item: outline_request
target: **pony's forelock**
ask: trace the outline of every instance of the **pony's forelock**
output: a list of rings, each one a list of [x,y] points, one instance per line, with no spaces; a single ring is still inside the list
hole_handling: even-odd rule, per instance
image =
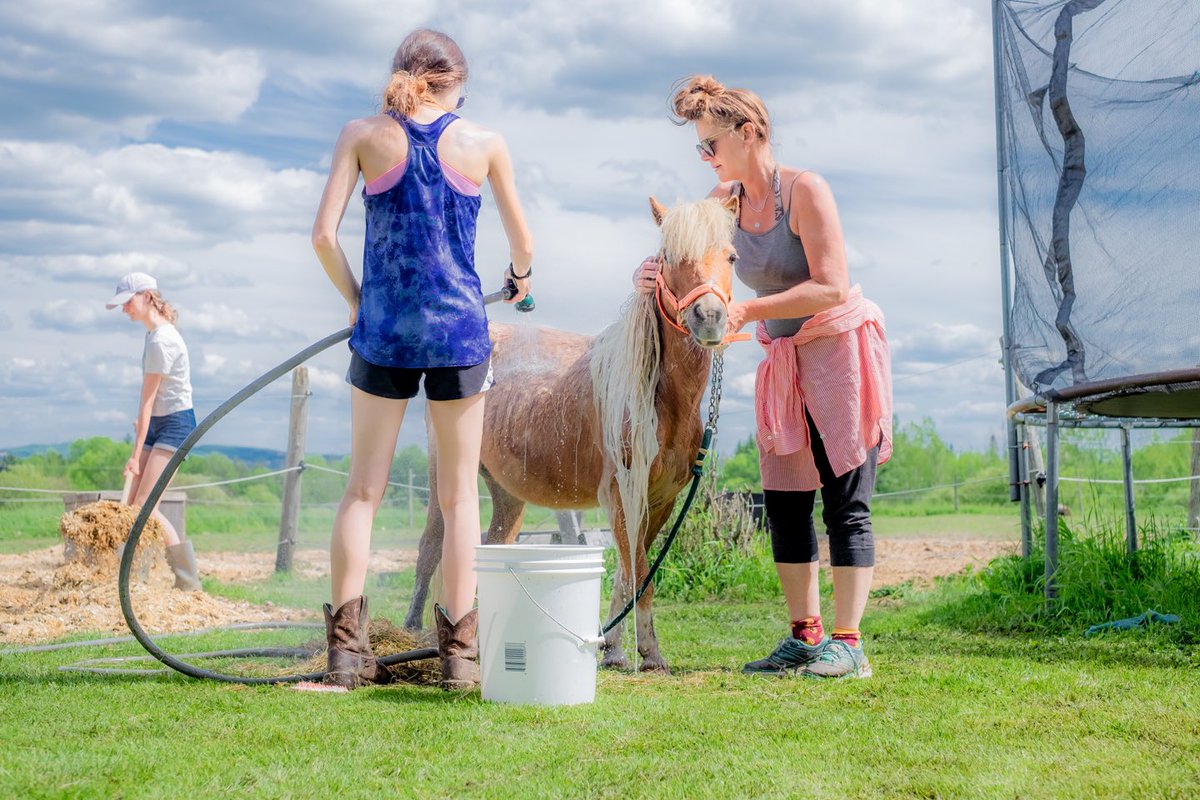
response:
[[[668,263],[674,265],[686,261],[697,262],[715,246],[732,241],[735,219],[719,198],[709,198],[702,201],[678,204],[667,211],[661,224],[661,244],[664,257]]]

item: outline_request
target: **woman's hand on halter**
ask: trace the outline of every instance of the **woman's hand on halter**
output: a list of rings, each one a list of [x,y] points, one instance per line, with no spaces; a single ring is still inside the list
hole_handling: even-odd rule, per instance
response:
[[[653,293],[656,288],[658,274],[661,270],[661,263],[656,255],[644,260],[635,271],[633,278],[634,289],[641,293]]]
[[[732,336],[740,331],[750,320],[747,319],[747,303],[733,301],[728,305],[727,316],[727,327],[728,335]]]

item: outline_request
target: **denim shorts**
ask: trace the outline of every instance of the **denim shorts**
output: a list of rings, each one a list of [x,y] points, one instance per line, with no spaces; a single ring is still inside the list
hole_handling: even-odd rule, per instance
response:
[[[380,366],[368,362],[352,349],[352,359],[346,378],[351,385],[371,395],[391,399],[409,399],[417,395],[422,378],[427,399],[434,401],[458,400],[472,397],[490,388],[493,382],[490,357],[478,364],[464,367],[406,368]]]
[[[194,409],[187,409],[162,416],[151,416],[150,422],[143,449],[159,448],[173,452],[179,448],[188,436],[197,426]]]

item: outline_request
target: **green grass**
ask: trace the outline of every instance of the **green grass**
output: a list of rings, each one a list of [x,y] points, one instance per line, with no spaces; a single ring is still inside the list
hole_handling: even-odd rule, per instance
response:
[[[458,698],[427,687],[377,687],[338,697],[195,681],[177,676],[139,678],[59,672],[57,667],[88,657],[138,654],[136,645],[0,657],[0,797],[64,798],[119,797],[616,797],[1044,798],[1079,797],[1190,798],[1200,794],[1200,589],[1194,543],[1165,528],[1143,529],[1144,550],[1132,567],[1123,554],[1120,526],[1064,535],[1060,546],[1062,603],[1050,614],[1041,606],[1040,561],[1001,558],[977,573],[945,579],[928,589],[880,587],[862,624],[876,676],[868,681],[821,682],[740,675],[740,664],[769,652],[786,627],[782,600],[761,574],[770,557],[759,542],[718,552],[700,539],[683,540],[680,555],[694,576],[658,596],[655,623],[672,676],[601,672],[596,703],[569,709],[484,704],[477,693]],[[205,583],[210,594],[316,610],[328,595],[328,581],[278,576],[250,586]],[[305,642],[314,631],[230,632],[160,641],[173,652]],[[368,588],[373,614],[400,621],[412,588],[411,571],[374,579]],[[1181,624],[1085,638],[1086,625],[1148,608],[1181,614]],[[949,535],[994,524],[981,514],[911,519]]]
[[[1200,790],[1200,658],[1149,632],[1094,640],[1073,636],[1028,638],[971,633],[926,621],[927,605],[944,601],[935,593],[870,611],[865,626],[876,678],[834,683],[741,676],[739,666],[771,648],[782,627],[779,604],[659,604],[656,624],[675,673],[667,677],[601,672],[596,703],[572,708],[534,708],[483,703],[477,694],[457,698],[428,687],[380,687],[338,696],[300,694],[280,688],[249,688],[177,678],[135,679],[60,673],[54,667],[83,657],[81,651],[0,657],[0,735],[6,743],[0,765],[0,789],[6,797],[529,797],[1190,797]],[[249,634],[228,634],[178,646],[193,648],[246,644]]]

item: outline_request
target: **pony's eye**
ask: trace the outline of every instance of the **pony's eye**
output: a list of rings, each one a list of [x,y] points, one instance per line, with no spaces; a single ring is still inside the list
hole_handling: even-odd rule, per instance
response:
[[[730,253],[728,260],[730,264],[735,264],[738,259],[737,253]]]

